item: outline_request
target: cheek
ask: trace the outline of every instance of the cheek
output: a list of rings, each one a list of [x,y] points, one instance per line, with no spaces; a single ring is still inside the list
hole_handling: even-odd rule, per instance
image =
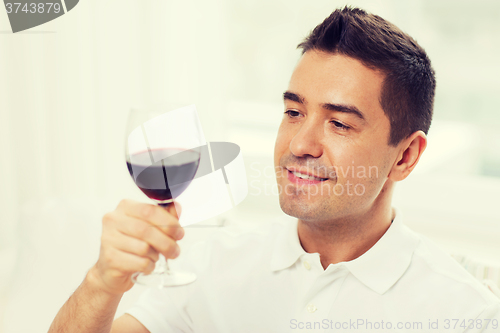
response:
[[[347,184],[348,180],[350,184],[364,184],[371,186],[379,181],[384,169],[385,165],[377,154],[373,151],[364,146],[359,146],[351,141],[341,142],[337,141],[337,144],[329,149],[329,159],[337,172],[338,182],[342,184]]]
[[[351,178],[352,174],[352,166],[360,162],[360,156],[357,149],[356,145],[353,144],[352,141],[347,138],[340,138],[336,137],[329,140],[329,146],[327,150],[325,150],[326,156],[328,160],[328,164],[336,168],[338,180],[340,181],[343,179]]]
[[[287,150],[289,146],[290,142],[289,135],[290,137],[289,131],[287,131],[283,123],[282,123],[279,128],[275,144],[274,151],[274,162],[275,166],[279,166],[280,162],[279,164],[280,159]]]
[[[371,151],[371,154],[360,155],[354,164],[354,172],[349,175],[352,184],[357,187],[358,191],[355,193],[363,193],[363,198],[370,200],[378,196],[386,180],[387,164],[384,159],[384,157]]]

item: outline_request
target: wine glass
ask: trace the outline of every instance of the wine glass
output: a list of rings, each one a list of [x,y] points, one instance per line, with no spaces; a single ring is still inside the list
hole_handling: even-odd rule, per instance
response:
[[[171,104],[167,105],[136,109],[132,109],[128,117],[126,135],[126,161],[129,172],[133,180],[143,193],[159,205],[165,207],[172,203],[189,185],[195,176],[199,166],[202,146],[206,144],[197,114],[195,105],[178,105]],[[150,275],[139,272],[133,274],[132,279],[135,283],[158,288],[188,284],[196,280],[196,275],[189,272],[174,271],[170,269],[164,256],[160,254],[154,270]]]

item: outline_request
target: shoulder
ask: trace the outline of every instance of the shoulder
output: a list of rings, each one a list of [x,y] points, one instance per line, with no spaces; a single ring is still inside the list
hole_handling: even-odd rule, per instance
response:
[[[471,315],[477,315],[482,311],[488,308],[498,308],[500,301],[492,292],[477,279],[468,272],[449,254],[444,251],[434,242],[425,236],[414,232],[419,237],[420,241],[413,254],[412,262],[407,272],[415,288],[419,289],[431,298],[427,300],[434,302],[436,307],[446,306],[451,312],[462,313],[468,309]]]

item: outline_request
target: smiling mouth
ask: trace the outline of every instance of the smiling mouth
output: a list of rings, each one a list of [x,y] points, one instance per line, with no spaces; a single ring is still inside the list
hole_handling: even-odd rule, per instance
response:
[[[328,179],[329,178],[321,178],[301,173],[296,171],[292,171],[288,170],[290,172],[295,176],[301,179],[306,180],[320,181],[324,181]]]
[[[286,168],[285,168],[288,172],[288,180],[292,182],[293,183],[301,185],[308,185],[319,184],[329,179],[330,178],[326,178],[318,177],[315,175],[310,174],[308,171],[304,170],[301,172],[294,168],[296,167],[291,167],[290,169]]]

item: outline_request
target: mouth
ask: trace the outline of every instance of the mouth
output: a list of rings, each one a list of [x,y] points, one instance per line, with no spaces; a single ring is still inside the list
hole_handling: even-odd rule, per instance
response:
[[[287,177],[290,181],[294,183],[303,185],[312,184],[318,184],[325,181],[329,179],[330,178],[326,178],[318,177],[318,176],[304,170],[299,171],[294,168],[289,167],[291,168],[286,168],[288,172],[287,173]]]

